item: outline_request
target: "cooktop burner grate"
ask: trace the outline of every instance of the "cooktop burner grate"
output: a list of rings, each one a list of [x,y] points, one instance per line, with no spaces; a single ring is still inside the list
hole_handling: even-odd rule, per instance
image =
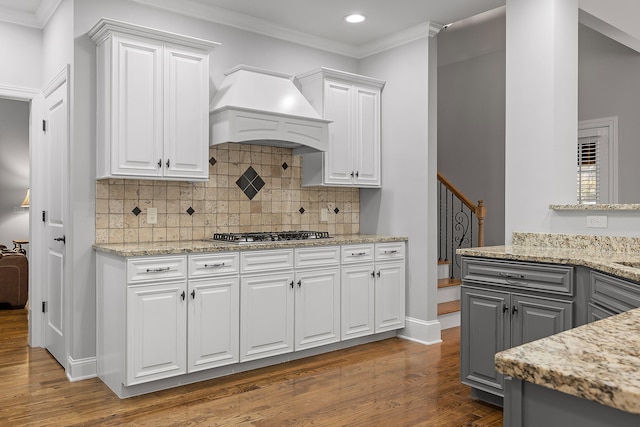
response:
[[[213,240],[239,243],[252,242],[261,242],[284,241],[298,240],[319,239],[328,238],[330,237],[328,232],[318,231],[284,231],[280,232],[261,232],[239,233],[215,233],[213,236]]]

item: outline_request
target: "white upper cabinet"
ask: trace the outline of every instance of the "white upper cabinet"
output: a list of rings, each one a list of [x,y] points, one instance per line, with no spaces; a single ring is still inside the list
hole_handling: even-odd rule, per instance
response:
[[[325,68],[317,70],[298,76],[302,92],[321,115],[326,119],[332,121],[329,125],[329,145],[326,153],[315,153],[303,154],[303,185],[309,186],[322,185],[332,186],[381,187],[380,167],[380,128],[381,92],[385,82],[371,78]]]
[[[209,52],[217,43],[174,34],[102,18],[89,33],[97,46],[97,178],[133,178],[200,181],[208,179],[208,114],[209,92]]]

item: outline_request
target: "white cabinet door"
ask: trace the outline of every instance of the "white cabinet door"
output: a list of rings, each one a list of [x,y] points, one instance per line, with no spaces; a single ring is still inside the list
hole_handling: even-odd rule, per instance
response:
[[[209,117],[208,113],[209,95],[208,85],[209,67],[208,53],[167,45],[164,52],[164,127],[164,165],[166,177],[191,179],[192,178],[208,178],[208,135]]]
[[[162,43],[118,36],[113,38],[112,60],[114,64],[112,70],[116,75],[111,79],[112,88],[111,95],[113,108],[105,107],[105,113],[111,116],[110,128],[111,142],[111,176],[130,175],[153,177],[162,175],[162,168],[158,163],[162,159],[163,141],[163,128],[162,53]]]
[[[189,280],[188,305],[188,371],[192,372],[239,362],[239,279],[237,275],[229,277]]]
[[[342,340],[373,334],[374,332],[374,268],[373,264],[361,264],[363,265],[343,266],[341,276],[341,293],[342,297],[341,308],[341,336]]]
[[[324,172],[325,184],[351,185],[354,171],[353,166],[353,148],[352,144],[354,127],[351,120],[353,116],[352,95],[352,86],[334,81],[328,80],[325,82],[324,107],[324,118],[332,121],[329,125],[329,146],[325,156],[324,164],[325,168]]]
[[[186,281],[179,281],[157,284],[129,286],[127,290],[126,375],[127,385],[132,385],[174,376],[186,373]]]
[[[375,295],[375,332],[378,333],[405,327],[405,262],[403,260],[376,264]]]
[[[293,271],[265,274],[253,276],[242,276],[241,281],[241,333],[240,358],[241,362],[292,352],[294,348],[293,342],[294,326],[294,278]]]
[[[353,92],[354,92],[356,106],[355,111],[354,154],[353,154],[355,174],[354,180],[356,184],[364,186],[378,186],[381,184],[380,173],[380,154],[381,150],[380,143],[380,90],[363,87],[354,86]]]
[[[338,268],[326,268],[322,270],[296,272],[295,283],[295,347],[296,351],[340,341],[340,280]]]

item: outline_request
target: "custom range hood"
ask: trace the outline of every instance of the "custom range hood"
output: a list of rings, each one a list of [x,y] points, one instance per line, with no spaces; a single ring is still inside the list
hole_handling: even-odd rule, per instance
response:
[[[229,142],[243,143],[292,148],[296,154],[311,152],[325,151],[328,143],[328,120],[324,120],[295,86],[292,76],[285,74],[243,65],[239,65],[225,73],[225,77],[210,105],[211,145]]]

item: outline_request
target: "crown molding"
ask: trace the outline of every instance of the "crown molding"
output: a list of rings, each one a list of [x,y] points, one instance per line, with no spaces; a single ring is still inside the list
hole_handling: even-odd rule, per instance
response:
[[[426,22],[392,35],[361,46],[338,42],[280,26],[268,21],[213,6],[206,5],[190,0],[133,0],[135,2],[167,10],[181,14],[240,29],[302,45],[358,59],[425,37],[437,35],[443,25],[430,22]]]
[[[60,4],[62,0],[42,0],[37,10],[33,13],[25,12],[7,8],[0,8],[0,21],[39,29],[43,29],[53,14]]]

